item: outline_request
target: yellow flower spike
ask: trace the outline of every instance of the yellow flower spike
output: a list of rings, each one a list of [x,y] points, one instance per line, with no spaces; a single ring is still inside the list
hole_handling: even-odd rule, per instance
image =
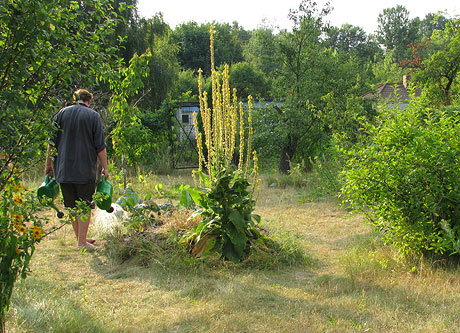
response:
[[[248,130],[247,147],[246,164],[245,169],[245,173],[246,175],[249,171],[250,161],[250,156],[252,148],[252,138],[253,134],[252,123],[252,107],[253,109],[252,97],[250,94],[248,97],[248,125],[249,129]]]
[[[211,60],[211,72],[214,71],[214,36],[215,31],[214,30],[213,26],[211,24],[210,28],[209,33],[210,31],[210,42]]]
[[[200,107],[200,111],[202,107],[202,76],[202,72],[201,67],[198,71],[198,92]]]
[[[210,25],[211,76],[211,89],[212,93],[209,97],[209,107],[208,104],[208,97],[202,86],[202,71],[198,70],[198,82],[200,113],[203,126],[200,133],[196,122],[194,121],[198,151],[199,171],[204,166],[208,169],[211,181],[215,174],[220,172],[224,168],[229,168],[232,163],[234,152],[239,148],[238,172],[242,173],[245,168],[245,176],[251,170],[250,165],[254,161],[251,161],[251,137],[253,134],[251,113],[252,105],[252,97],[249,97],[249,110],[246,117],[243,103],[238,101],[236,88],[231,90],[229,80],[229,66],[225,64],[220,72],[215,69],[214,52],[214,28]],[[204,146],[207,151],[207,156],[204,156]]]
[[[257,195],[255,199],[257,201],[260,187],[259,185],[262,179],[258,178],[258,172],[259,168],[258,163],[258,159],[256,151],[253,151],[253,161],[254,165],[253,170],[253,184],[252,191],[254,194],[257,190]]]
[[[239,161],[238,168],[239,172],[243,172],[244,152],[244,143],[245,139],[244,124],[244,112],[243,103],[241,102],[239,104],[240,130],[240,134],[239,155]]]
[[[204,162],[203,154],[202,141],[202,137],[201,133],[198,133],[197,138],[198,153],[199,171],[202,171],[202,166]]]

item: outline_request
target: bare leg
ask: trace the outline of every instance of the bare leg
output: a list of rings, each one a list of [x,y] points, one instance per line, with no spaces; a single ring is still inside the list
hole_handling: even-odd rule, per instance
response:
[[[78,217],[77,221],[73,222],[72,225],[77,241],[78,243],[79,239],[79,233],[78,235],[79,226],[81,221]],[[91,244],[95,243],[95,240],[90,238],[86,238],[86,242],[90,243]],[[90,222],[88,220],[86,221]],[[89,227],[89,222],[88,224]]]
[[[73,225],[74,225],[74,231],[76,232],[78,244],[79,247],[83,247],[89,249],[93,249],[96,247],[95,246],[88,242],[87,236],[89,225],[91,221],[91,212],[89,212],[86,216],[88,217],[85,219],[81,217],[77,217],[76,220]]]

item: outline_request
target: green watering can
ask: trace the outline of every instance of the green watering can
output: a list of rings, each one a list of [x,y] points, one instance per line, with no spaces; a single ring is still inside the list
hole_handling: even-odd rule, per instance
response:
[[[57,213],[57,218],[62,218],[65,214],[57,208],[54,204],[54,200],[59,193],[59,186],[55,179],[51,175],[47,174],[44,182],[40,186],[37,191],[37,196],[40,202],[45,205],[53,208]]]
[[[105,210],[109,213],[113,213],[114,209],[111,205],[112,201],[112,195],[113,191],[112,184],[107,180],[106,180],[104,175],[102,175],[102,179],[101,180],[97,186],[97,193],[101,193],[108,196],[108,197],[100,202],[97,203],[97,205],[100,209]]]

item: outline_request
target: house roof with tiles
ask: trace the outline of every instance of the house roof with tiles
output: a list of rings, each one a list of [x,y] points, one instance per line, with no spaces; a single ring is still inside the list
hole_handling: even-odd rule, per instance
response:
[[[404,78],[403,82],[393,83],[385,83],[380,85],[376,87],[374,91],[367,94],[363,95],[363,98],[381,98],[385,100],[395,100],[401,103],[407,103],[411,96],[411,92],[408,84],[409,78],[405,77]],[[421,94],[421,90],[416,87],[414,94],[415,97],[419,97]]]

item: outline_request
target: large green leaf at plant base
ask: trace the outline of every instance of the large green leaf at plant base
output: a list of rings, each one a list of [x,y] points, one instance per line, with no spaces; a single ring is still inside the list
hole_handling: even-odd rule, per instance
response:
[[[228,259],[236,263],[240,262],[241,260],[241,256],[236,252],[235,248],[231,242],[229,241],[227,241],[223,246],[222,250],[222,254]]]
[[[237,230],[243,231],[246,227],[247,223],[244,219],[242,215],[237,211],[233,209],[230,209],[230,213],[228,215],[229,219],[233,224]]]
[[[224,225],[224,227],[226,233],[230,239],[230,240],[233,245],[236,252],[240,258],[244,256],[244,250],[246,246],[247,241],[247,237],[243,230],[237,230],[233,224],[229,223],[228,223]]]

